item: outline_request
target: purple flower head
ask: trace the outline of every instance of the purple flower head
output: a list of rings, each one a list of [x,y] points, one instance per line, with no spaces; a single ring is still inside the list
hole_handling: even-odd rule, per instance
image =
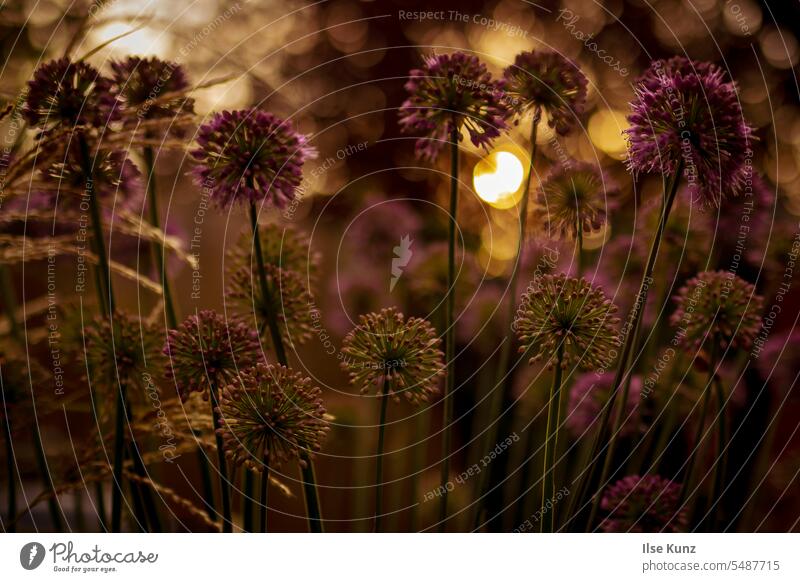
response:
[[[73,63],[67,57],[42,64],[33,74],[33,79],[28,82],[28,93],[23,115],[30,124],[41,129],[40,137],[57,129],[76,129],[80,127],[102,128],[120,117],[119,103],[114,91],[112,81],[101,75],[96,69],[84,62]]]
[[[606,489],[601,500],[601,508],[609,514],[599,526],[604,532],[624,532],[647,533],[667,532],[672,533],[685,531],[688,521],[687,509],[679,508],[680,496],[680,485],[657,475],[647,475],[643,477],[631,475],[621,479]]]
[[[191,392],[204,392],[204,397],[208,395],[207,389],[213,382],[217,387],[230,384],[239,371],[256,365],[261,360],[257,334],[243,323],[235,321],[227,321],[219,314],[211,310],[205,310],[187,318],[177,329],[170,330],[163,351],[169,359],[166,372],[167,377],[174,380],[182,400],[186,400]]]
[[[278,267],[270,263],[265,263],[265,277],[267,282],[268,294],[264,297],[257,272],[252,264],[242,265],[228,273],[225,295],[239,314],[255,317],[257,321],[267,321],[272,313],[277,319],[279,333],[285,345],[292,347],[301,345],[310,339],[314,331],[313,308],[313,300],[305,285],[305,281],[301,274],[295,271]],[[271,336],[266,326],[263,331],[264,341],[272,345]]]
[[[439,377],[445,374],[443,355],[440,349],[441,341],[430,323],[423,319],[412,317],[407,319],[394,307],[379,312],[360,316],[360,324],[344,338],[341,352],[345,356],[340,366],[349,373],[352,384],[359,386],[363,394],[373,389],[381,393],[388,382],[389,394],[397,398],[401,392],[411,404],[417,405],[428,401],[430,397],[438,392]]]
[[[628,166],[634,172],[657,172],[672,175],[680,166],[689,186],[690,193],[705,204],[718,207],[724,198],[738,195],[744,187],[748,176],[748,162],[751,157],[752,130],[743,117],[734,82],[725,80],[724,70],[711,63],[695,62],[683,57],[674,57],[666,61],[655,60],[639,80],[629,119],[631,126],[626,132],[629,144]]]
[[[517,54],[514,64],[505,69],[504,76],[507,82],[506,88],[511,101],[519,104],[518,113],[523,115],[532,109],[542,108],[548,116],[548,125],[561,135],[566,135],[576,122],[579,115],[583,112],[587,94],[587,79],[576,64],[557,53],[546,51],[529,51]]]
[[[86,326],[86,360],[101,387],[108,386],[110,380],[116,390],[117,380],[138,388],[146,388],[148,376],[159,377],[163,370],[164,359],[162,351],[163,330],[125,311],[116,310],[111,319],[98,317],[94,325]],[[139,390],[135,392],[143,396],[143,391]]]
[[[602,413],[603,407],[608,401],[615,374],[606,372],[602,374],[588,373],[579,376],[570,390],[569,399],[569,412],[565,423],[572,433],[579,437],[591,430],[596,426]],[[621,428],[618,436],[625,438],[639,434],[643,428],[640,405],[642,379],[638,376],[632,376],[628,396],[623,413],[624,423]]]
[[[290,122],[258,109],[217,112],[209,122],[199,127],[197,140],[199,147],[190,153],[198,163],[195,169],[196,180],[201,187],[210,192],[219,207],[226,208],[236,202],[247,203],[267,200],[279,208],[283,208],[294,198],[302,180],[302,170],[305,160],[316,157],[316,150],[308,144],[307,137],[295,131]]]
[[[455,129],[459,134],[465,127],[474,146],[486,147],[508,127],[507,120],[512,113],[507,106],[503,82],[493,80],[486,67],[477,57],[460,52],[425,57],[423,67],[412,70],[405,87],[409,95],[399,110],[401,132],[421,136],[416,145],[417,156],[424,159],[434,160]]]
[[[319,451],[329,429],[320,389],[312,384],[311,379],[280,365],[274,366],[261,363],[257,366],[241,372],[232,382],[222,388],[219,403],[219,425],[216,430],[224,441],[226,456],[236,464],[258,471],[263,471],[266,462],[271,467],[276,467],[293,458],[304,464],[303,456]]]
[[[606,221],[607,210],[611,204],[609,197],[617,187],[602,172],[598,166],[586,162],[572,161],[568,164],[559,164],[553,168],[542,183],[536,198],[536,204],[532,210],[532,221],[547,237],[573,239],[577,237],[578,224],[584,233],[601,228]]]
[[[730,347],[748,349],[761,328],[761,312],[763,305],[763,298],[755,293],[755,289],[753,285],[731,273],[723,271],[700,272],[680,289],[675,297],[676,309],[671,317],[670,323],[681,330],[681,341],[685,345],[699,348],[708,338],[724,350]]]
[[[602,369],[609,355],[619,344],[617,329],[619,321],[616,315],[617,308],[600,289],[583,279],[568,277],[563,274],[554,275],[546,274],[534,279],[523,294],[513,326],[520,340],[520,353],[529,352],[531,364],[546,358],[551,367],[555,362],[554,356],[559,346],[563,346],[562,368],[573,362],[583,370]]]
[[[130,120],[134,125],[138,120],[173,119],[183,113],[194,113],[194,100],[183,95],[190,87],[185,71],[181,65],[153,57],[143,58],[134,56],[121,61],[112,62],[113,78],[121,99],[131,114],[136,114]]]
[[[136,201],[136,194],[142,193],[142,185],[138,168],[129,159],[123,151],[115,150],[98,150],[91,154],[92,181],[91,186],[93,194],[103,198],[117,197],[120,201]],[[87,182],[80,158],[81,154],[77,143],[72,141],[62,153],[55,157],[55,161],[42,171],[45,183],[52,186],[51,192],[58,192],[60,196],[67,195],[72,197],[79,196],[87,191]]]

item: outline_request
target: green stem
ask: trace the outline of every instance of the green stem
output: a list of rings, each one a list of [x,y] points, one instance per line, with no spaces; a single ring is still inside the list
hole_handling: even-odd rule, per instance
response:
[[[232,533],[232,516],[229,483],[227,469],[227,462],[224,450],[224,445],[222,437],[216,430],[219,426],[220,422],[218,410],[218,395],[216,382],[212,381],[210,387],[210,398],[216,443],[217,447],[222,508],[223,524],[222,522],[223,533]]]
[[[544,447],[544,461],[542,479],[542,495],[540,532],[552,533],[554,529],[554,512],[553,499],[555,488],[555,457],[557,437],[559,429],[560,404],[561,394],[563,355],[564,346],[562,341],[558,347],[556,357],[553,382],[550,392],[550,397],[548,408],[547,426]],[[549,500],[552,506],[548,509],[546,505]]]
[[[243,528],[245,532],[253,532],[254,514],[255,477],[252,470],[244,466],[243,506],[242,510],[243,514]]]
[[[664,233],[675,199],[683,170],[683,162],[681,161],[665,187],[657,230],[653,239],[635,302],[628,317],[629,328],[624,339],[608,403],[604,408],[589,460],[592,467],[584,472],[578,498],[582,501],[588,491],[593,489],[591,481],[598,463],[592,460],[605,456],[604,459],[612,459],[620,426],[622,415],[618,414],[615,420],[613,429],[609,437],[609,418],[614,405],[618,400],[620,390],[629,373],[628,365],[633,347],[637,341],[640,324],[645,307],[655,265],[658,256]],[[593,495],[591,510],[587,526],[590,530],[599,510],[600,493]],[[603,469],[597,482],[598,486],[602,488],[608,476],[611,461],[604,460],[602,464]],[[602,449],[607,438],[608,446]]]
[[[111,532],[116,533],[121,532],[123,485],[124,453],[125,415],[125,386],[121,383],[118,388],[116,396],[116,407],[117,413],[115,419],[114,448],[114,462],[112,472],[113,478],[112,501],[111,524]]]
[[[268,497],[269,479],[269,459],[265,456],[263,460],[264,467],[261,474],[260,491],[260,503],[261,507],[260,520],[260,527],[259,531],[263,533],[267,532]]]
[[[419,435],[420,441],[409,452],[411,466],[410,471],[411,476],[410,481],[410,487],[412,500],[409,504],[412,508],[411,510],[409,530],[414,533],[418,531],[421,509],[420,504],[416,503],[417,493],[419,489],[420,475],[425,465],[427,449],[427,443],[422,439],[422,435],[427,433],[429,425],[427,410],[423,409],[416,412],[415,434]]]
[[[152,254],[160,282],[162,286],[167,325],[171,329],[175,329],[178,324],[177,316],[170,288],[169,278],[166,272],[164,260],[164,248],[160,241],[154,240],[151,245]],[[160,229],[160,225],[155,170],[154,152],[150,146],[142,148],[147,180],[147,188],[149,216],[149,221],[153,227]]]
[[[104,316],[109,319],[115,308],[115,301],[112,280],[104,238],[102,218],[99,203],[94,191],[94,182],[92,164],[88,143],[83,135],[79,135],[78,139],[81,156],[80,162],[86,181],[85,193],[89,199],[93,236],[93,245],[98,259],[99,271],[96,277],[100,305]],[[121,388],[116,397],[114,452],[114,466],[112,472],[115,482],[112,491],[112,532],[119,532],[121,527],[121,517],[123,492],[122,483],[124,459],[124,432],[125,412],[127,405],[124,392]]]
[[[146,516],[149,532],[161,532],[161,522],[157,506],[152,489],[143,482],[130,484],[134,497],[134,501],[138,503],[137,508],[137,514],[140,516]],[[132,434],[128,447],[129,453],[135,474],[144,479],[148,478],[147,471]],[[129,407],[127,410],[127,419],[129,427],[133,421],[132,415]],[[120,379],[121,384],[124,379]],[[143,524],[145,520],[141,520]]]
[[[313,533],[321,533],[324,531],[317,486],[314,465],[307,453],[301,453],[301,471],[303,480],[304,498],[308,520],[309,530]]]
[[[204,500],[208,517],[213,521],[217,520],[218,516],[214,510],[215,506],[213,484],[209,464],[205,452],[199,444],[196,452],[201,478]]]
[[[508,287],[509,295],[505,327],[506,335],[499,355],[495,381],[489,403],[489,419],[490,425],[482,442],[480,458],[484,458],[489,452],[496,442],[506,377],[509,371],[509,367],[514,340],[512,325],[516,314],[518,290],[518,280],[525,248],[529,199],[537,147],[538,126],[541,118],[541,110],[537,108],[533,117],[530,137],[531,149],[529,158],[528,173],[523,194],[519,208],[519,225],[520,229],[515,260]],[[473,522],[473,530],[480,526],[482,510],[489,485],[490,471],[482,471],[479,476],[478,485],[478,496],[479,500],[476,505]]]
[[[376,462],[375,489],[375,532],[379,534],[382,530],[382,504],[383,482],[383,461],[386,421],[387,409],[390,381],[385,378],[383,389],[380,398],[380,415]]]
[[[703,393],[703,402],[700,406],[700,415],[697,420],[697,429],[695,432],[692,451],[689,456],[681,487],[680,501],[677,506],[680,507],[688,498],[694,478],[694,470],[697,459],[697,452],[700,448],[700,443],[703,437],[703,429],[706,423],[706,416],[708,416],[708,406],[711,399],[711,388],[709,384]]]
[[[271,295],[266,276],[265,264],[262,251],[261,238],[259,232],[257,209],[255,203],[251,203],[250,208],[251,226],[258,271],[258,276],[261,289],[263,307],[265,311],[264,315],[268,325],[272,341],[278,361],[284,366],[288,366],[288,360],[284,348],[276,316],[270,307]]]
[[[716,505],[714,512],[714,516],[711,520],[712,529],[717,525],[722,503],[722,493],[727,471],[727,458],[728,434],[726,414],[725,397],[723,388],[717,380],[716,374],[714,374],[712,384],[716,395],[718,410],[717,423],[718,445],[718,457],[713,469],[713,477],[712,481],[713,485],[712,493],[710,498]]]
[[[576,228],[575,254],[576,260],[576,277],[581,278],[583,274],[583,253],[582,249],[583,245],[583,226],[580,217],[577,221]]]
[[[78,137],[81,154],[81,162],[86,181],[85,195],[89,198],[93,235],[94,250],[97,255],[100,274],[100,287],[98,291],[104,315],[108,318],[115,309],[115,301],[108,257],[104,239],[102,218],[99,203],[95,194],[92,164],[88,143],[82,134]]]
[[[446,486],[449,481],[450,465],[450,458],[452,447],[453,397],[455,383],[454,368],[455,348],[454,318],[455,302],[455,258],[457,215],[459,168],[459,152],[458,145],[459,131],[454,122],[450,137],[451,144],[450,151],[451,164],[450,187],[450,212],[448,232],[448,264],[445,315],[445,335],[446,369],[445,391],[443,397],[443,427],[441,477],[442,493],[440,505],[438,531],[445,531],[448,511],[447,506],[448,493]]]
[[[264,307],[266,312],[264,315],[267,321],[278,362],[282,365],[288,367],[288,361],[281,337],[276,314],[269,308],[270,292],[267,281],[257,218],[257,210],[255,204],[251,203],[250,211],[251,219],[251,226],[254,242],[254,250],[256,257],[258,272],[263,298]],[[309,529],[313,532],[323,532],[323,526],[317,484],[312,458],[306,453],[301,453],[301,470],[303,481],[304,498],[306,507]]]

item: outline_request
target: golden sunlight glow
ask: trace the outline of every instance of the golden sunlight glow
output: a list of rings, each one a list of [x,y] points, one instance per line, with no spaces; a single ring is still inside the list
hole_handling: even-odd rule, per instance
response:
[[[612,158],[620,160],[624,158],[627,150],[627,144],[622,132],[629,127],[625,113],[613,110],[602,110],[597,112],[590,118],[588,126],[589,137],[594,145]]]
[[[122,22],[112,22],[92,30],[88,38],[87,46],[92,47],[98,46],[121,35],[126,35],[113,41],[103,53],[109,53],[114,57],[120,57],[131,53],[146,56],[159,56],[163,58],[167,56],[171,43],[171,36],[148,26],[136,30],[129,24]]]
[[[484,158],[476,164],[473,173],[473,187],[480,198],[495,208],[506,209],[515,206],[521,195],[521,187],[525,173],[523,165],[519,158],[513,153],[506,151],[495,151]]]

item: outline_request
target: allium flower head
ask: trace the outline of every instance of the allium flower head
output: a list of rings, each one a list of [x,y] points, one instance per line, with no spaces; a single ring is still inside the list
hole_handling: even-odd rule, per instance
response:
[[[153,57],[147,58],[133,56],[121,61],[112,62],[113,78],[121,99],[129,111],[133,115],[131,121],[161,119],[173,119],[182,113],[194,113],[194,100],[183,95],[190,87],[184,68],[178,64]]]
[[[401,131],[422,137],[416,142],[416,152],[419,157],[434,160],[443,146],[447,143],[453,130],[460,132],[465,127],[474,146],[486,146],[507,128],[507,121],[511,112],[507,106],[503,83],[493,80],[485,65],[475,56],[460,52],[425,57],[422,68],[412,70],[405,87],[409,95],[399,110]]]
[[[572,433],[579,437],[593,429],[602,415],[603,407],[608,401],[613,385],[614,374],[610,372],[599,374],[591,372],[580,375],[570,389],[568,414],[565,423]],[[632,376],[627,399],[623,412],[623,422],[618,437],[629,437],[641,433],[643,426],[640,405],[642,382],[641,376]]]
[[[517,54],[514,64],[505,69],[504,76],[507,82],[506,88],[511,100],[519,102],[519,113],[523,114],[536,107],[540,107],[548,114],[548,125],[561,135],[566,135],[575,123],[584,108],[587,94],[587,80],[577,65],[560,54],[548,51],[529,51]]]
[[[635,475],[630,475],[618,481],[606,489],[601,500],[601,508],[609,513],[600,526],[603,531],[614,532],[654,533],[661,532],[673,533],[685,531],[688,521],[687,509],[678,507],[680,496],[680,485],[657,475],[649,475],[642,477]]]
[[[531,284],[523,295],[514,324],[514,328],[521,342],[520,353],[531,351],[530,364],[556,353],[559,345],[563,346],[563,367],[574,361],[580,368],[588,370],[603,368],[609,353],[618,346],[616,307],[602,291],[585,280],[569,277],[563,274],[553,275],[548,274],[540,277]]]
[[[606,222],[606,211],[610,203],[608,196],[616,187],[605,177],[597,166],[584,162],[572,161],[568,164],[560,164],[553,168],[541,184],[532,213],[533,222],[549,237],[575,239],[579,222],[584,233],[599,229]]]
[[[101,197],[115,197],[124,202],[130,199],[142,190],[139,170],[128,158],[123,151],[111,150],[109,151],[98,151],[92,161],[92,183],[93,193]],[[81,194],[86,191],[87,181],[82,167],[78,160],[77,143],[72,143],[67,150],[58,156],[55,161],[43,170],[43,179],[61,194]]]
[[[721,271],[713,272],[702,272],[690,280],[680,289],[675,297],[676,309],[671,318],[671,324],[682,330],[681,340],[685,345],[699,347],[708,338],[724,349],[728,347],[748,349],[761,328],[761,312],[763,305],[763,298],[755,293],[755,289],[753,285],[729,272]]]
[[[230,384],[239,371],[256,365],[260,360],[260,351],[257,334],[243,323],[235,321],[227,321],[219,314],[211,310],[205,310],[187,318],[177,329],[169,331],[167,341],[163,349],[164,354],[168,356],[167,377],[174,380],[182,400],[186,400],[190,393],[196,391],[206,394],[210,381],[219,386]]]
[[[314,323],[312,316],[314,311],[312,298],[306,289],[301,275],[293,271],[281,269],[267,262],[265,270],[269,295],[265,300],[257,271],[249,266],[244,266],[235,271],[229,279],[226,295],[241,313],[251,314],[256,313],[258,321],[266,321],[270,314],[277,316],[279,332],[284,343],[289,346],[301,345],[311,338]],[[265,338],[269,340],[269,329],[264,327]]]
[[[162,350],[164,333],[155,325],[147,323],[134,315],[122,310],[116,310],[111,319],[98,317],[94,324],[86,327],[86,357],[89,367],[102,386],[111,381],[115,387],[118,381],[137,387],[146,386],[149,378],[160,376],[163,371],[164,360]]]
[[[319,451],[329,429],[325,418],[326,411],[320,398],[321,390],[312,384],[311,379],[280,365],[275,366],[262,364],[244,371],[222,389],[219,401],[219,426],[217,430],[224,440],[226,455],[237,464],[242,464],[251,469],[262,471],[266,460],[272,468],[293,458],[304,464],[300,454]]]
[[[631,114],[628,118],[631,126],[626,132],[629,144],[628,165],[633,172],[658,172],[671,175],[682,162],[691,193],[708,205],[719,206],[723,198],[740,193],[747,179],[748,160],[751,155],[752,128],[745,121],[738,101],[735,82],[725,80],[725,72],[715,64],[692,61],[684,57],[674,57],[666,61],[655,60],[639,80]]]
[[[292,201],[302,180],[302,168],[306,160],[316,156],[316,151],[309,145],[306,137],[293,129],[292,124],[269,113],[256,109],[217,112],[209,122],[199,127],[197,140],[199,147],[191,152],[198,164],[195,169],[195,176],[200,186],[208,190],[221,208],[227,208],[235,202],[249,203],[267,200],[277,207],[282,208]]]
[[[118,100],[113,90],[113,82],[103,76],[94,68],[83,61],[74,63],[65,57],[44,64],[37,68],[28,84],[28,92],[24,112],[25,119],[33,126],[39,127],[42,131],[41,135],[56,129],[72,129],[80,126],[87,127],[103,128],[110,122],[119,118],[120,113]]]
[[[359,325],[344,338],[342,351],[345,357],[342,362],[342,368],[349,372],[351,383],[360,387],[363,394],[374,388],[380,393],[388,381],[391,396],[403,393],[408,401],[416,405],[422,402],[427,402],[430,396],[438,392],[439,377],[444,375],[443,353],[439,349],[441,342],[432,326],[425,320],[413,317],[407,319],[393,307],[361,316]]]

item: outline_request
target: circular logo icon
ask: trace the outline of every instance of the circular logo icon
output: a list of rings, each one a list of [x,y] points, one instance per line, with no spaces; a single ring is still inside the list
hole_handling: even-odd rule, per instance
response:
[[[20,552],[20,562],[23,568],[27,570],[33,570],[40,566],[45,557],[45,549],[43,545],[37,542],[30,542],[23,546]]]

